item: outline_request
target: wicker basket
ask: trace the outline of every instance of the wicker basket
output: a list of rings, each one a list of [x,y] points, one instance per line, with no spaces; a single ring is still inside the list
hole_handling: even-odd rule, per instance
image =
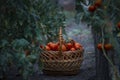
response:
[[[43,73],[49,75],[74,75],[79,73],[79,71],[81,64],[83,60],[83,52],[85,51],[81,50],[71,51],[66,51],[62,52],[60,48],[60,51],[43,51],[40,56],[40,60],[42,61],[44,65],[43,69]],[[62,32],[60,28],[60,34],[59,32],[60,36],[59,38],[60,42],[60,46],[62,43]]]

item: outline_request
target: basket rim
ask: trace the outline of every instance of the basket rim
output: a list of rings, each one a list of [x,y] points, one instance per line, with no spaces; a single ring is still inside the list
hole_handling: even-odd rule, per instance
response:
[[[66,53],[71,52],[75,52],[79,51],[84,52],[84,50],[76,50],[74,51],[62,51],[62,53],[65,53],[68,52]],[[60,52],[58,51],[41,51],[44,52]]]

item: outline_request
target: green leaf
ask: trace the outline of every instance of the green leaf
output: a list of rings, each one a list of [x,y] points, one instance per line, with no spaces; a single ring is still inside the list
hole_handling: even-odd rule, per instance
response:
[[[4,47],[8,44],[10,43],[8,41],[4,39],[5,40],[1,40],[0,47]]]
[[[32,54],[33,55],[28,55],[27,58],[31,63],[35,63],[36,59],[37,59],[36,55]]]
[[[17,39],[13,41],[12,44],[14,47],[23,47],[30,44],[29,43],[26,39]]]

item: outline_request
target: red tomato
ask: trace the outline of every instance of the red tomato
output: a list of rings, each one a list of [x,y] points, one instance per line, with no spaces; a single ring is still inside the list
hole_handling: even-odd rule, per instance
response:
[[[100,7],[102,4],[102,0],[96,0],[95,5],[96,7]]]
[[[90,12],[94,12],[96,9],[96,7],[92,5],[91,6],[90,5],[88,9]]]
[[[67,43],[67,49],[70,50],[71,49],[73,45],[71,43]]]
[[[72,51],[73,51],[77,50],[74,48],[69,49]]]
[[[67,49],[65,45],[63,43],[62,45],[62,49],[61,47],[62,51],[67,51]],[[59,49],[57,50],[60,50],[60,46],[58,47]]]
[[[49,46],[47,46],[44,48],[48,51],[50,51],[51,50]]]

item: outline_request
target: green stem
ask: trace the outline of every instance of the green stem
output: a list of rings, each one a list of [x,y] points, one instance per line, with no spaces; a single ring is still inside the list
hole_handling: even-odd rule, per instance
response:
[[[109,5],[111,1],[112,0],[108,0],[108,2],[106,6],[107,9]]]
[[[103,32],[104,27],[103,25],[102,30],[102,42],[103,46],[102,44],[102,50],[104,55],[110,64],[114,67],[114,65],[107,55],[104,48],[104,42],[105,44],[104,35],[104,30]]]
[[[105,39],[104,38],[104,28],[105,24],[101,29],[102,29],[102,42],[103,46],[102,44],[102,50],[105,57],[111,65],[113,69],[115,78],[115,80],[120,80],[120,76],[118,75],[118,71],[114,64],[113,63],[109,58],[106,53],[105,49],[104,48]]]

